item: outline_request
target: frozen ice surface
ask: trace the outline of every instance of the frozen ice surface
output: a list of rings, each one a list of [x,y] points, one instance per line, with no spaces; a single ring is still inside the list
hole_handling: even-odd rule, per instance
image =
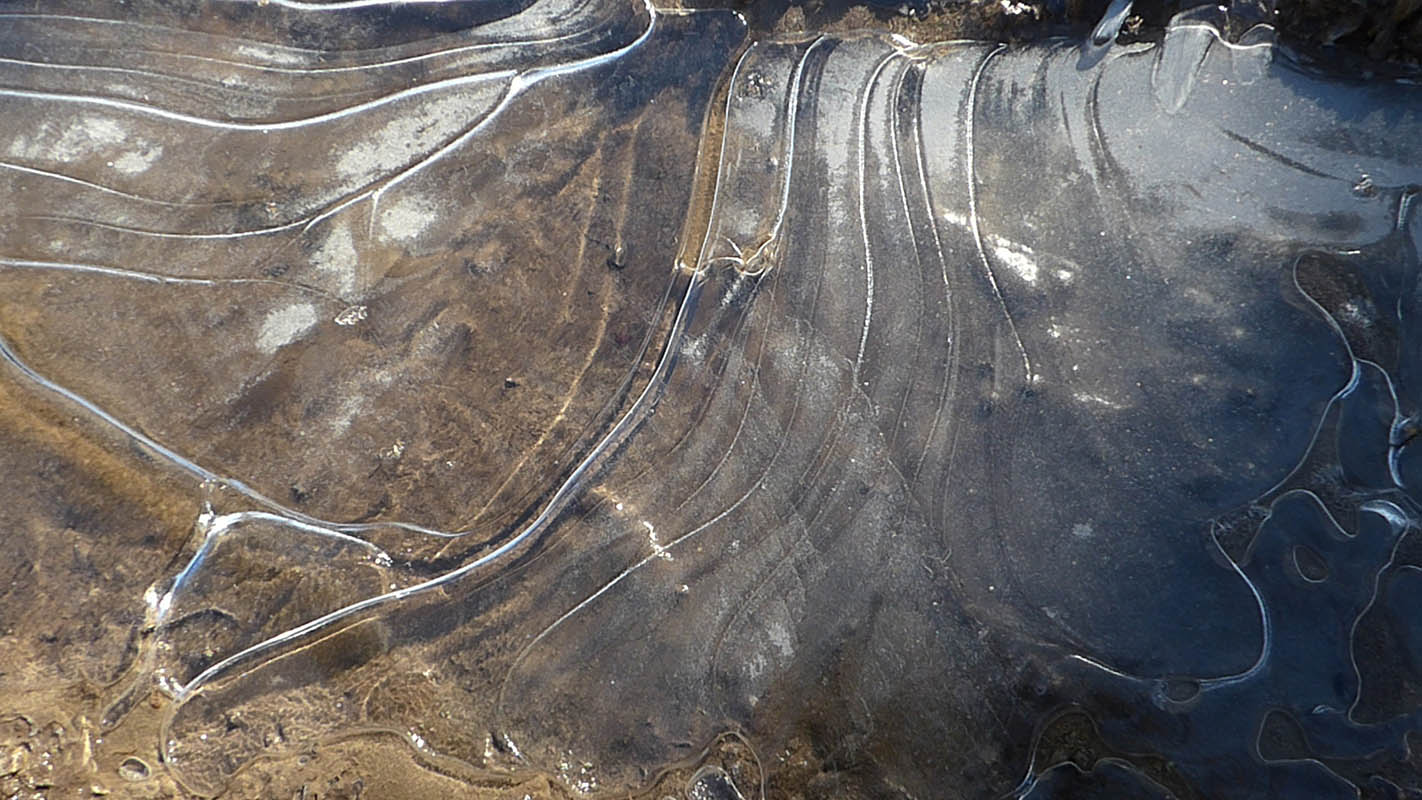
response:
[[[672,790],[696,798],[760,797],[768,784],[930,797],[1379,797],[1422,791],[1408,739],[1422,721],[1419,510],[1418,191],[1422,184],[1422,90],[1405,80],[1342,80],[1296,62],[1262,25],[1229,39],[1207,11],[1182,14],[1157,44],[918,42],[878,33],[750,39],[733,12],[662,12],[633,2],[271,4],[0,4],[0,335],[5,547],[15,567],[0,620],[40,603],[0,673],[0,713],[26,719],[34,686],[83,680],[100,687],[79,728],[146,742],[152,755],[92,749],[128,781],[173,777],[184,792],[216,794],[261,764],[363,736],[400,735],[423,762],[480,776],[539,773],[579,794]]]

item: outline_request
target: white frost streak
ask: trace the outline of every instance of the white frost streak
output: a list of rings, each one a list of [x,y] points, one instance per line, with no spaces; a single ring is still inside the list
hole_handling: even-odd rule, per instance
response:
[[[162,153],[162,147],[155,146],[140,152],[127,152],[114,159],[111,164],[115,170],[130,175],[142,173],[152,167]]]
[[[950,210],[945,210],[940,214],[943,221],[960,229],[966,231],[972,231],[972,226],[971,221],[967,215]]]
[[[162,147],[143,140],[130,141],[129,131],[119,122],[108,118],[95,116],[74,120],[58,136],[40,135],[32,139],[21,135],[13,139],[8,149],[8,155],[16,159],[57,163],[71,163],[100,153],[110,158],[107,165],[124,174],[138,174],[150,168],[162,154]]]
[[[380,209],[379,216],[380,233],[384,239],[406,242],[414,240],[430,225],[436,212],[434,204],[416,196],[406,196]]]
[[[787,661],[794,655],[794,643],[790,632],[783,620],[778,619],[769,626],[767,633],[771,643]]]
[[[264,353],[271,353],[299,338],[317,324],[320,318],[316,307],[310,303],[292,305],[272,311],[265,319],[258,337],[257,346]]]
[[[455,136],[468,125],[471,119],[471,98],[468,92],[461,92],[429,101],[424,105],[390,121],[376,134],[354,145],[341,157],[336,166],[338,173],[348,180],[364,182],[411,164],[442,142]],[[487,106],[489,98],[479,97],[476,101]]]
[[[1037,282],[1039,271],[1038,266],[1031,248],[996,235],[987,237],[993,248],[993,254],[998,261],[1029,284]]]
[[[1124,409],[1126,405],[1105,396],[1101,395],[1084,392],[1076,392],[1072,397],[1079,403],[1095,405],[1114,410]]]
[[[642,524],[647,529],[649,545],[652,549],[655,556],[664,560],[669,561],[675,560],[670,553],[667,546],[662,544],[659,540],[654,527],[652,523],[644,520]]]
[[[299,67],[308,65],[310,61],[309,57],[299,53],[289,51],[283,48],[269,47],[246,43],[236,48],[236,54],[241,57],[255,61],[258,65],[271,64],[276,64]]]
[[[333,230],[326,238],[319,249],[313,255],[313,263],[320,271],[333,277],[336,282],[336,290],[339,295],[346,298],[353,297],[357,288],[357,275],[358,255],[352,233],[347,227],[341,226]]]

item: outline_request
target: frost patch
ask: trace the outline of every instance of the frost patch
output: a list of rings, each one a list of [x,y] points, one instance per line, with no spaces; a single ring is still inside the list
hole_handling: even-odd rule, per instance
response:
[[[1115,401],[1110,398],[1100,395],[1083,392],[1078,392],[1073,395],[1074,399],[1079,403],[1095,405],[1114,410],[1118,410],[1127,407],[1123,404]]]
[[[328,422],[328,427],[336,433],[344,433],[356,418],[364,412],[366,403],[363,397],[356,395],[349,395],[342,398],[340,405],[337,411]]]
[[[432,222],[436,212],[433,204],[417,196],[406,196],[382,208],[379,215],[380,233],[383,239],[408,242],[417,238]]]
[[[770,642],[787,661],[794,653],[794,643],[790,632],[782,620],[777,619],[769,628],[767,632]]]
[[[257,342],[258,349],[266,353],[272,353],[302,336],[318,322],[319,316],[315,306],[309,303],[292,305],[270,312],[264,321]]]
[[[358,257],[353,236],[348,227],[341,226],[334,229],[326,238],[320,247],[313,255],[313,264],[323,273],[330,274],[335,280],[337,293],[343,297],[350,297],[356,292]]]
[[[236,55],[264,64],[277,64],[291,66],[305,66],[308,62],[308,58],[301,54],[279,49],[250,44],[243,44],[236,49]]]
[[[128,131],[117,121],[103,117],[88,117],[71,122],[57,137],[42,135],[33,140],[23,137],[16,138],[8,149],[12,157],[63,162],[69,162],[94,153],[99,150],[121,144],[128,138]],[[42,130],[43,135],[50,133],[47,125]]]
[[[152,167],[162,153],[162,146],[155,146],[139,152],[133,151],[126,152],[112,161],[110,165],[117,171],[131,175],[142,173]]]
[[[1038,278],[1038,266],[1034,258],[1032,249],[999,236],[990,237],[997,260],[1010,269],[1028,283],[1035,283]]]
[[[966,215],[950,210],[946,210],[942,212],[942,219],[949,224],[964,230],[972,230],[971,222]]]
[[[388,387],[393,381],[393,377],[389,372],[382,370],[374,373],[365,373],[360,379],[347,382],[341,387],[339,404],[336,410],[326,422],[328,429],[333,433],[338,435],[346,433],[355,420],[366,413],[369,398],[377,396],[380,390]]]
[[[117,122],[110,119],[94,117],[81,120],[70,125],[54,145],[50,157],[62,161],[71,161],[101,148],[123,143],[127,137],[127,131]]]
[[[396,117],[371,137],[355,144],[337,161],[336,168],[342,178],[364,182],[410,164],[423,154],[436,148],[461,131],[470,122],[471,110],[482,111],[476,103],[484,97],[471,98],[467,92],[460,93],[430,101]]]

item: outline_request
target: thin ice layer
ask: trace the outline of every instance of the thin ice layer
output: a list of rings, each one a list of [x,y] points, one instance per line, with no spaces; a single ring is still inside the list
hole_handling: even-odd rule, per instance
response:
[[[1293,277],[1301,257],[1324,251],[1361,270],[1399,234],[1400,192],[1391,205],[1357,197],[1360,224],[1340,232],[1324,208],[1313,217],[1270,212],[1296,193],[1245,216],[1209,204],[1152,224],[1121,199],[1135,192],[1190,204],[1212,188],[1192,163],[1130,162],[1146,117],[1219,119],[1217,106],[1159,105],[1153,50],[1126,51],[1081,74],[1067,45],[1015,50],[980,44],[917,48],[886,37],[757,43],[742,57],[729,86],[708,229],[656,389],[627,419],[638,426],[606,473],[583,488],[581,503],[547,529],[524,568],[457,590],[454,604],[421,595],[349,621],[390,634],[388,659],[450,665],[435,674],[453,704],[466,691],[505,753],[548,768],[577,763],[576,786],[625,786],[727,728],[752,728],[770,748],[807,729],[865,750],[891,780],[927,792],[972,774],[975,786],[1011,786],[1029,759],[1033,730],[1058,702],[1086,702],[1085,688],[1116,675],[1125,694],[1156,676],[1195,675],[1212,701],[1248,717],[1271,703],[1305,703],[1347,645],[1347,625],[1322,631],[1319,668],[1283,685],[1251,676],[1282,674],[1268,660],[1281,635],[1268,575],[1236,567],[1208,535],[1283,482],[1309,456],[1319,428],[1353,384],[1353,341]],[[1184,781],[1219,788],[1210,766],[1228,755],[1253,764],[1250,740],[1151,740],[1112,722],[1105,741],[1126,753],[1145,743],[1184,766]],[[309,664],[297,651],[289,659],[212,677],[173,724],[190,742],[230,699]],[[1319,173],[1250,149],[1249,131],[1202,127],[1202,147],[1255,155],[1235,192],[1319,181]],[[1226,68],[1255,75],[1253,103],[1281,103],[1303,75],[1291,67],[1241,68],[1220,44]],[[1382,564],[1367,558],[1340,590],[1350,598]],[[1340,736],[1396,738],[1399,726],[1367,731],[1343,720]],[[1386,107],[1416,117],[1412,91],[1398,86]],[[1303,115],[1305,130],[1337,128],[1348,120]],[[1346,622],[1366,607],[1350,600],[1337,611]],[[1347,442],[1350,469],[1368,454]],[[1022,791],[1049,791],[1032,772]],[[1101,771],[1123,782],[1140,769]],[[1212,82],[1194,75],[1202,103]]]

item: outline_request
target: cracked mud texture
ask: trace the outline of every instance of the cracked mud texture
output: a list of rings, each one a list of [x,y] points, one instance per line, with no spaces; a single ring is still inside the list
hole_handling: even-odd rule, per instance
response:
[[[325,15],[277,3],[1,4],[0,343],[0,797],[474,798],[637,797],[1394,797],[1422,791],[1413,751],[1422,696],[1416,421],[1417,92],[1386,78],[1417,61],[1416,7],[1280,4],[1277,24],[1306,61],[1344,65],[1341,79],[1256,60],[1267,40],[1224,47],[1267,14],[1242,4],[1165,27],[1179,7],[1138,7],[1094,84],[1078,80],[1075,44],[1105,11],[1099,6],[759,4],[683,15],[627,3],[458,4]],[[955,39],[1038,43],[911,48],[868,27],[926,42]],[[1023,86],[1063,100],[1060,115],[1020,101]]]

